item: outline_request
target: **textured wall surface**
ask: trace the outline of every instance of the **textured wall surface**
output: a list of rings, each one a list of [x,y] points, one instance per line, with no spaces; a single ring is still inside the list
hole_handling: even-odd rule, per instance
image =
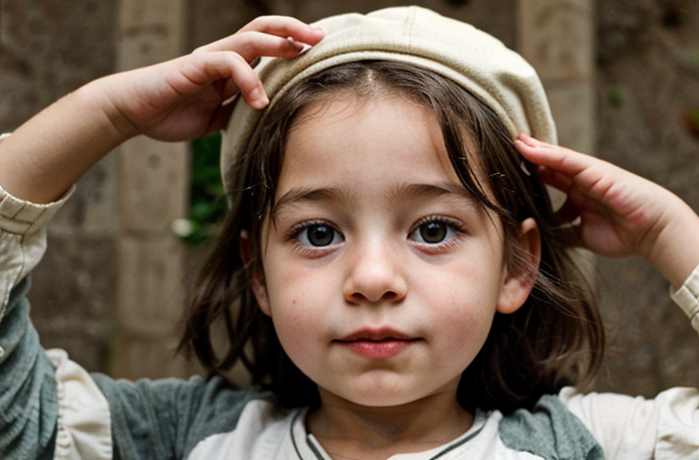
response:
[[[691,0],[658,1],[600,0],[597,4],[598,73],[597,102],[598,152],[599,156],[667,187],[688,202],[695,210],[699,210],[699,140],[684,120],[685,110],[699,110],[699,2]],[[610,343],[605,372],[599,379],[599,389],[611,389],[650,396],[670,386],[678,385],[697,386],[699,382],[699,359],[697,335],[689,326],[686,318],[667,297],[668,283],[648,265],[641,260],[613,261],[601,259],[598,263],[602,304],[607,320]]]
[[[33,274],[34,281],[30,299],[33,306],[32,319],[40,330],[43,344],[48,347],[60,346],[66,349],[90,370],[104,370],[108,368],[115,280],[113,261],[115,256],[114,241],[117,214],[115,197],[116,177],[115,159],[109,156],[84,176],[76,193],[56,217],[50,228],[49,248],[45,260]],[[10,131],[41,109],[84,83],[113,71],[115,58],[116,0],[78,0],[67,2],[52,0],[1,0],[0,8],[0,132]]]
[[[699,110],[699,3],[691,0],[597,0],[594,7],[596,54],[596,97],[581,102],[595,106],[596,153],[600,156],[670,188],[698,210],[699,142],[683,115],[688,110]],[[117,184],[118,164],[111,156],[81,180],[77,193],[51,226],[50,249],[42,266],[35,272],[32,296],[33,319],[41,331],[44,345],[66,347],[74,358],[91,370],[109,370],[114,326],[115,236],[118,227]],[[85,82],[114,70],[116,64],[118,0],[0,0],[0,130],[8,131],[57,98]],[[643,261],[597,261],[602,305],[609,325],[610,349],[597,388],[650,396],[671,385],[697,385],[699,377],[697,337],[667,296],[667,283]],[[272,0],[267,1],[221,0],[192,0],[187,3],[186,46],[188,50],[232,32],[253,17],[265,13],[293,14],[308,21],[347,10],[347,2]],[[517,46],[516,0],[421,1],[417,3],[472,23],[502,39],[508,46]],[[352,8],[363,12],[401,2],[352,1]],[[566,40],[566,29],[552,32]],[[578,110],[573,102],[567,110]]]

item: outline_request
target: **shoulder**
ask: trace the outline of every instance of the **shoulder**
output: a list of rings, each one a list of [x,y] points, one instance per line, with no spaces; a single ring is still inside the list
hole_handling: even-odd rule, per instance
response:
[[[101,375],[92,375],[108,402],[111,419],[111,431],[115,449],[125,458],[159,458],[158,450],[177,453],[178,457],[185,458],[200,442],[214,435],[234,430],[243,423],[241,417],[251,403],[258,402],[272,414],[278,406],[272,395],[252,388],[243,390],[236,389],[224,378],[216,376],[209,379],[194,377],[188,380],[166,379],[153,381],[144,379],[136,382],[116,381]],[[258,407],[257,403],[249,407]]]
[[[694,388],[673,388],[663,392],[651,399],[610,393],[599,393],[581,394],[570,388],[566,388],[559,395],[561,402],[580,419],[602,446],[608,458],[660,459],[699,458],[699,391]]]
[[[569,458],[574,459],[604,459],[602,448],[593,435],[576,415],[569,410],[557,396],[544,395],[531,410],[521,409],[502,417],[499,424],[499,436],[504,445],[513,450],[531,453],[545,459]]]

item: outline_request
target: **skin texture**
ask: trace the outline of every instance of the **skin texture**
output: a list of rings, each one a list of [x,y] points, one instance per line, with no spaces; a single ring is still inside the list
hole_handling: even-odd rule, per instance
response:
[[[482,347],[496,311],[512,313],[527,299],[534,278],[522,275],[510,276],[504,262],[502,231],[497,218],[477,206],[460,183],[447,158],[438,123],[432,113],[399,96],[389,95],[360,101],[347,97],[310,107],[292,129],[279,182],[275,213],[263,230],[263,273],[254,285],[262,311],[271,316],[284,350],[301,370],[319,385],[322,407],[309,419],[309,427],[329,452],[353,458],[380,458],[384,455],[438,446],[464,433],[473,420],[457,403],[456,391],[462,373]],[[523,239],[534,251],[533,258],[538,259],[538,236],[534,222],[527,222]]]

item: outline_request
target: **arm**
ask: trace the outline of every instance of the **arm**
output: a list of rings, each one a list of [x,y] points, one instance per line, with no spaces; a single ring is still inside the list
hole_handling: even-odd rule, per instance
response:
[[[61,354],[43,352],[36,332],[28,318],[28,303],[25,296],[29,281],[21,282],[41,258],[45,245],[45,225],[62,202],[56,202],[87,169],[116,146],[131,137],[143,134],[162,140],[177,141],[197,137],[226,125],[231,107],[224,102],[239,94],[253,107],[262,108],[268,103],[262,86],[249,64],[259,56],[295,57],[300,51],[299,42],[315,45],[324,34],[292,18],[268,17],[255,20],[235,35],[201,48],[187,56],[150,67],[105,77],[88,84],[49,107],[0,142],[0,458],[52,458],[54,451],[61,458],[80,455],[97,459],[113,457],[109,414],[112,408],[90,377]],[[147,400],[152,407],[149,413],[164,417],[169,400]],[[110,394],[127,402],[118,407],[130,407],[129,401],[140,396],[134,391],[114,390]],[[171,446],[164,443],[150,447],[164,452],[160,458],[172,458]],[[157,421],[147,426],[155,433],[163,426]],[[172,418],[179,428],[187,423],[179,418]]]
[[[565,221],[571,222],[580,218],[575,228],[584,247],[600,255],[611,257],[641,256],[654,266],[672,285],[675,290],[679,289],[699,264],[699,244],[695,241],[699,231],[699,216],[678,197],[660,186],[604,161],[567,149],[542,142],[522,134],[515,142],[517,148],[524,157],[540,167],[540,176],[544,182],[567,193],[567,201],[559,212]]]
[[[131,137],[142,134],[164,141],[179,141],[192,139],[226,126],[232,106],[225,101],[239,94],[254,108],[263,108],[268,102],[262,85],[249,64],[260,56],[294,57],[301,51],[301,43],[315,45],[324,33],[294,19],[279,17],[264,17],[256,19],[232,36],[198,49],[187,56],[145,68],[108,76],[89,83],[63,98],[24,124],[0,145],[0,184],[16,197],[39,203],[50,202],[60,196],[86,171],[104,155]]]
[[[699,230],[699,218],[690,207],[668,190],[601,160],[560,147],[540,142],[527,136],[520,136],[515,144],[522,155],[540,167],[540,175],[543,181],[567,193],[567,200],[559,212],[565,221],[573,223],[582,244],[593,252],[609,257],[642,256],[655,267],[672,283],[675,299],[692,320],[693,327],[699,332],[699,269],[699,245],[695,242]],[[564,404],[583,421],[604,448],[606,458],[689,458],[699,450],[699,391],[688,388],[672,388],[651,399],[615,394],[581,394],[568,387],[559,396]]]

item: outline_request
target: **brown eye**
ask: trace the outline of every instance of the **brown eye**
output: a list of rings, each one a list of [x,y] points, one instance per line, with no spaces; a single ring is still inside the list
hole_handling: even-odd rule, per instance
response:
[[[332,244],[336,244],[341,241],[341,236],[339,232],[331,226],[323,223],[321,223],[308,225],[299,232],[297,237],[299,242],[305,246],[316,247],[325,247]]]
[[[421,225],[418,228],[419,233],[421,238],[425,243],[432,244],[436,244],[442,242],[446,237],[448,233],[448,228],[446,223],[442,222],[435,221],[431,221]]]
[[[437,218],[431,218],[422,222],[410,233],[409,238],[414,241],[422,244],[431,245],[438,245],[446,242],[457,236],[457,234],[462,232],[456,224],[453,224],[448,221]]]

